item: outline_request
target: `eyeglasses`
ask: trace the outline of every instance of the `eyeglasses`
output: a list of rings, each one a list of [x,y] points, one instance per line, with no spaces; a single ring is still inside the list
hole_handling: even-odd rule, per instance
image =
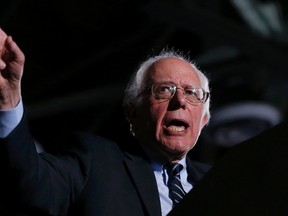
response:
[[[155,83],[149,88],[147,89],[151,89],[151,94],[157,99],[169,100],[170,99],[175,95],[177,89],[181,89],[187,101],[191,103],[205,103],[209,97],[209,92],[207,92],[203,89],[192,86],[178,87],[175,84],[171,83]]]

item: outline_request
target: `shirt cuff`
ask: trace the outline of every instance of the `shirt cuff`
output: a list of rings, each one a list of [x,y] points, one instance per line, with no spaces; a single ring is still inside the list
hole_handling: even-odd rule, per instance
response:
[[[8,110],[0,110],[0,138],[4,138],[10,134],[16,127],[19,123],[21,120],[23,116],[23,109],[24,111],[23,104],[22,99],[21,99],[15,108]]]

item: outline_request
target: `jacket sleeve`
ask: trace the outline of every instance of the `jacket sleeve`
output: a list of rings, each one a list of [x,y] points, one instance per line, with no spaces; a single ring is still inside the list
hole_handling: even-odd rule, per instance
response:
[[[77,152],[75,149],[70,149],[64,154],[52,155],[45,152],[40,154],[37,153],[34,140],[31,135],[25,115],[18,126],[5,138],[0,140],[0,184],[1,190],[0,199],[0,215],[8,215],[17,213],[33,215],[65,215],[69,206],[76,198],[84,186],[86,180],[88,175],[90,157],[87,153],[86,147],[77,146]]]

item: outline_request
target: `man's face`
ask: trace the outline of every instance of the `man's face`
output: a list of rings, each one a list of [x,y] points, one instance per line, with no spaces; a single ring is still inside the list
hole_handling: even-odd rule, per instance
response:
[[[202,111],[203,105],[202,103],[196,103],[192,104],[187,101],[181,89],[177,89],[175,95],[169,100],[165,100],[157,99],[148,92],[144,94],[142,104],[135,109],[134,116],[133,126],[136,136],[141,143],[149,148],[165,157],[179,159],[184,155],[188,153],[189,150],[193,148],[197,140],[201,130],[207,122],[206,116],[204,116]],[[192,86],[200,87],[200,81],[198,76],[192,67],[186,62],[176,58],[167,58],[156,62],[150,68],[145,80],[145,83],[163,83],[163,82],[175,84],[177,87]]]

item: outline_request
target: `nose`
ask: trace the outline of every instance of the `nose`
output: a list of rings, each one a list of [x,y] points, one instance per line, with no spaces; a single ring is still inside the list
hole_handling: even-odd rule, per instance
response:
[[[185,109],[186,107],[187,100],[186,100],[183,89],[181,88],[177,88],[175,93],[171,99],[170,100],[170,104],[171,108],[176,109],[182,108]]]

